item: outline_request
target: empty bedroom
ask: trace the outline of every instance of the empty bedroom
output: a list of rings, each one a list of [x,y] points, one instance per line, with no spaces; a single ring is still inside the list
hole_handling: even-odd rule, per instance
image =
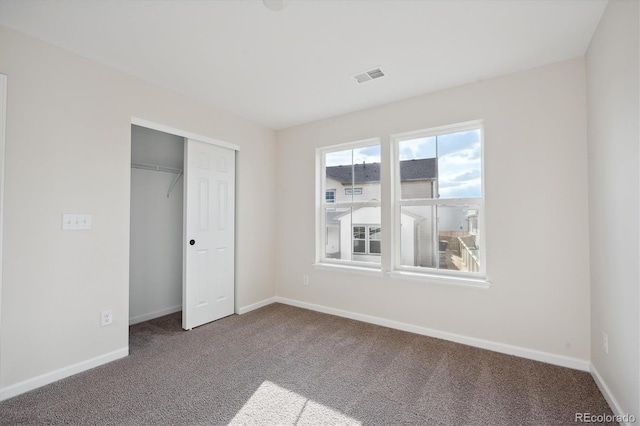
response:
[[[640,415],[640,2],[636,0],[202,0],[196,1],[0,0],[0,425],[78,424],[393,425],[504,425],[639,424]]]

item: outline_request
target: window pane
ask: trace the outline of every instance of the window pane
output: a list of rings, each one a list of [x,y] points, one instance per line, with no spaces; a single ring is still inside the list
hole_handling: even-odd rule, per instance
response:
[[[479,250],[478,217],[479,205],[469,204],[471,205],[438,206],[438,230],[439,252],[439,268],[445,269],[475,272],[480,271]]]
[[[351,208],[327,208],[325,211],[325,223],[326,227],[325,238],[325,258],[330,259],[336,259],[351,260]]]
[[[399,142],[400,191],[401,199],[432,198],[460,198],[481,197],[481,131],[477,129],[431,137],[413,139]]]
[[[465,198],[481,196],[481,135],[479,129],[437,136],[438,174],[438,186],[439,198]]]
[[[401,265],[408,266],[416,266],[436,268],[437,264],[438,251],[435,242],[436,229],[435,224],[435,206],[402,206],[401,211],[400,236],[400,258]]]
[[[401,264],[405,266],[415,266],[473,272],[480,272],[478,220],[479,205],[475,204],[467,205],[417,206],[402,206],[401,211]]]
[[[325,188],[339,188],[335,195],[335,202],[358,202],[375,200],[380,202],[380,144],[355,149],[332,152],[325,155]]]
[[[356,253],[365,253],[365,240],[360,240],[354,239],[353,242],[353,252]]]
[[[353,235],[354,239],[365,239],[365,227],[363,226],[354,226],[353,229]]]
[[[335,202],[352,202],[352,194],[347,195],[345,191],[347,189],[351,190],[353,186],[353,150],[347,150],[328,153],[325,156],[325,188],[338,188],[335,194]]]
[[[434,192],[437,175],[436,164],[436,137],[428,137],[409,140],[399,142],[400,178],[400,193],[401,199],[434,198]]]
[[[375,201],[381,201],[380,178],[380,145],[367,146],[369,147],[358,148],[353,150],[354,174],[353,202],[357,202],[377,200]]]
[[[381,244],[379,240],[370,240],[369,245],[370,243],[370,253],[375,254],[379,254],[381,253],[381,249],[380,248]]]
[[[379,227],[370,227],[369,230],[369,238],[372,240],[380,240],[381,236],[381,228]]]

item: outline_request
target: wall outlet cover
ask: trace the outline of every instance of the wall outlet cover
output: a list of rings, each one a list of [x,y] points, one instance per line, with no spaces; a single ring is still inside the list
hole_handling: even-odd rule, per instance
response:
[[[109,309],[101,312],[101,326],[105,326],[109,325],[113,323],[113,311]]]

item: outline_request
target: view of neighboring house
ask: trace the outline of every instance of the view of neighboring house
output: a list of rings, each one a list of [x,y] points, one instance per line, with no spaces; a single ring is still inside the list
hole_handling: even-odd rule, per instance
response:
[[[336,203],[336,208],[328,208],[326,212],[326,238],[325,252],[327,258],[380,263],[381,243],[380,206],[340,206],[341,203],[380,202],[380,163],[363,163],[352,165],[326,166],[325,199],[327,204]],[[478,271],[477,246],[478,236],[477,207],[453,205],[439,207],[436,215],[436,206],[403,206],[401,210],[400,250],[401,264],[405,266],[414,266],[471,271]],[[437,189],[437,160],[433,158],[400,161],[400,188],[402,199],[433,199]]]

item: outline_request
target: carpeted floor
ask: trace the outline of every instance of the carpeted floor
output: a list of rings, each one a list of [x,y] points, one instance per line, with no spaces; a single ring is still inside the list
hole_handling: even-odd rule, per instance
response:
[[[234,315],[187,332],[181,330],[179,313],[136,325],[131,327],[129,357],[72,377],[0,403],[0,424],[156,425],[215,424],[291,425],[295,424],[464,425],[574,425],[575,413],[611,414],[610,409],[588,373],[513,357],[462,345],[279,304],[274,304],[240,316]]]

